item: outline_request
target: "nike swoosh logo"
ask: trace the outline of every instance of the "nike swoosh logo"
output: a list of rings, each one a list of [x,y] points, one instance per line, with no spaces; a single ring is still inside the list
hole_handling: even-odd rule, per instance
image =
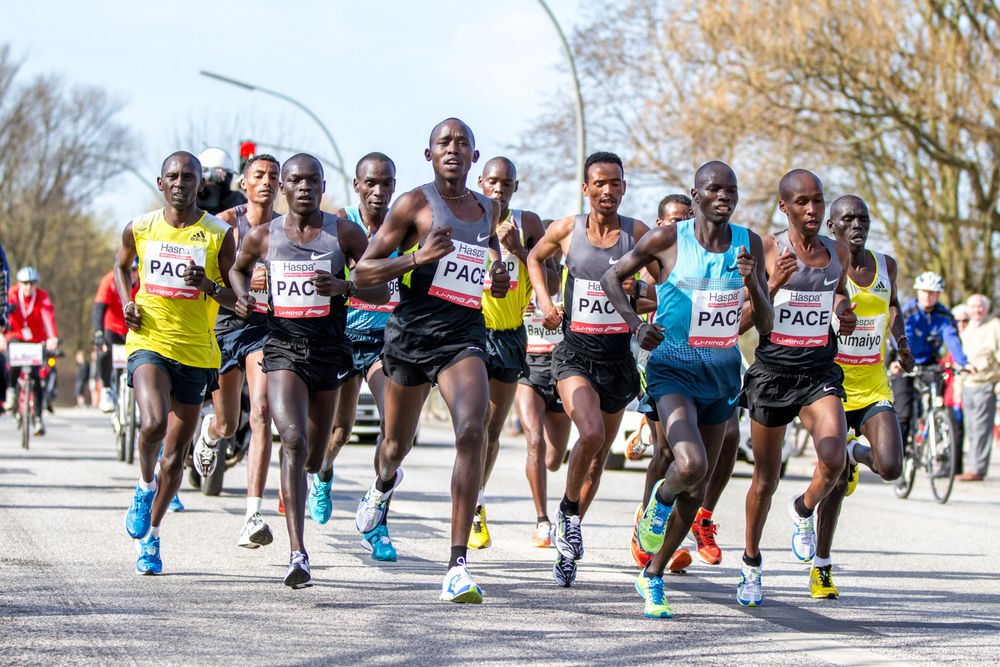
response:
[[[831,386],[825,386],[823,389],[824,392],[831,392],[836,391],[836,388]]]
[[[737,271],[737,267],[738,268],[736,264],[733,265],[724,269],[727,272],[732,272]]]
[[[620,258],[617,259],[613,258],[609,258],[609,264],[612,265],[616,264],[619,260]]]
[[[829,281],[825,279],[823,280],[823,284],[827,286],[832,285],[838,282],[840,278],[835,278],[831,281]]]
[[[486,234],[485,236],[478,236],[477,234],[477,242],[481,242],[486,240],[490,238],[490,234]]]
[[[731,405],[735,404],[737,401],[739,397],[738,394],[736,397],[735,395],[732,399],[728,399],[728,404]]]
[[[337,380],[340,380],[347,376],[350,371],[346,371],[343,373],[337,373]]]
[[[332,251],[317,255],[316,253],[312,253],[311,258],[312,262],[328,256],[332,254]]]

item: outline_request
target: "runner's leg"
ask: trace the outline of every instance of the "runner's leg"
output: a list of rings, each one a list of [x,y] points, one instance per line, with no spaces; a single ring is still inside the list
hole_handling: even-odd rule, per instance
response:
[[[171,502],[178,492],[182,482],[184,465],[188,449],[194,437],[201,411],[201,404],[187,404],[172,400],[166,423],[166,431],[163,440],[163,454],[159,461],[158,491],[153,503],[151,515],[151,527],[158,527]],[[141,412],[145,422],[146,412]]]
[[[250,416],[251,440],[248,454],[247,481],[247,498],[261,499],[264,493],[272,452],[271,417],[268,402],[267,389],[267,376],[260,367],[263,356],[263,349],[250,353],[246,358],[246,374],[250,396]]]
[[[299,551],[305,553],[302,542],[306,491],[306,460],[308,453],[307,433],[310,401],[307,385],[296,373],[286,370],[268,372],[267,383],[268,404],[281,441],[282,456],[281,463],[281,489],[285,502],[285,515],[291,551]]]
[[[754,461],[752,481],[746,497],[745,555],[753,559],[758,559],[760,555],[759,546],[762,533],[771,505],[772,498],[777,488],[780,474],[781,452],[786,426],[767,427],[755,421],[751,421],[751,438]]]
[[[152,482],[161,447],[167,432],[167,422],[171,404],[171,385],[169,375],[162,369],[152,364],[142,364],[135,369],[132,379],[135,391],[135,398],[142,416],[138,439],[138,448],[141,479],[147,483]]]
[[[527,452],[525,470],[538,520],[548,520],[547,507],[547,477],[546,470],[548,466],[546,440],[544,431],[545,417],[545,400],[529,385],[518,385],[515,397],[517,413],[525,435]]]

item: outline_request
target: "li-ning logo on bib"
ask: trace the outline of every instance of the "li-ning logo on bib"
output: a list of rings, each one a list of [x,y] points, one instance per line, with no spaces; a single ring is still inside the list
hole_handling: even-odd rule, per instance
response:
[[[203,242],[206,241],[206,236],[203,230],[199,230],[193,234],[190,238],[191,241],[199,241]]]

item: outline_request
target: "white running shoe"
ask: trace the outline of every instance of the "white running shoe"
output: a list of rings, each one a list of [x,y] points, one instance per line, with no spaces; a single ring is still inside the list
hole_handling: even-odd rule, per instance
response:
[[[376,488],[377,479],[373,482],[368,491],[359,503],[356,513],[356,527],[359,533],[365,534],[370,532],[381,523],[385,515],[387,503],[393,492],[401,483],[404,475],[402,468],[398,468],[394,481],[390,489],[383,493]]]
[[[787,509],[794,525],[791,544],[793,553],[800,562],[811,562],[816,553],[816,541],[814,515],[807,517],[800,517],[794,506],[795,500],[800,496],[793,496],[788,500]]]
[[[4,410],[9,411],[13,409],[15,403],[16,397],[16,392],[14,387],[7,387],[5,394],[4,405],[3,403]]]
[[[290,562],[284,578],[284,584],[294,589],[304,588],[312,585],[311,574],[307,555],[299,551],[292,551],[290,558]]]
[[[114,403],[115,403],[113,391],[109,388],[103,388],[99,401],[99,410],[104,413],[110,413],[114,411]]]
[[[440,596],[441,601],[460,603],[481,603],[483,598],[482,590],[477,585],[464,565],[458,565],[451,568],[445,576],[442,585],[442,590]]]
[[[747,606],[756,607],[761,605],[763,601],[761,567],[748,565],[742,562],[741,577],[738,585],[736,597],[739,604],[743,606]]]
[[[270,544],[273,540],[273,535],[270,528],[263,520],[259,512],[247,518],[242,530],[238,542],[238,546],[253,549]]]
[[[202,478],[207,478],[213,473],[216,467],[218,459],[218,440],[212,440],[208,434],[212,416],[207,414],[202,421],[201,431],[193,452],[193,464],[195,469]]]

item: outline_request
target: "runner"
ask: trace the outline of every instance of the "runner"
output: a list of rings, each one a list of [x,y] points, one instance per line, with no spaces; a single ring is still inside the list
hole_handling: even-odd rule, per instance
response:
[[[517,171],[512,161],[505,157],[495,157],[486,163],[478,182],[483,194],[500,204],[500,222],[496,230],[501,243],[501,259],[510,277],[510,291],[503,299],[496,299],[487,292],[483,297],[482,309],[487,329],[487,372],[489,379],[490,406],[487,427],[484,472],[468,546],[474,549],[489,548],[491,540],[486,520],[484,492],[499,453],[501,435],[515,397],[519,379],[529,374],[526,355],[527,333],[524,324],[524,314],[532,296],[532,288],[524,263],[528,254],[545,232],[539,216],[531,211],[510,209],[510,202],[518,187]],[[558,275],[554,261],[546,264],[549,293],[558,291]],[[491,285],[487,279],[484,289],[489,289]]]
[[[399,301],[399,279],[389,281],[390,298],[387,303],[375,306],[353,297],[349,302],[346,333],[353,347],[353,370],[341,387],[332,434],[320,473],[312,477],[312,487],[309,499],[309,512],[318,524],[326,523],[332,509],[331,497],[334,461],[343,445],[350,439],[363,379],[368,385],[380,416],[380,435],[376,444],[375,469],[377,473],[378,448],[384,435],[384,376],[381,357],[384,344],[384,329],[389,316]],[[396,184],[394,162],[385,154],[373,152],[361,158],[357,164],[354,188],[359,195],[359,205],[343,209],[337,214],[359,226],[369,240],[378,232],[386,217]],[[364,535],[363,546],[371,551],[374,561],[396,561],[397,554],[389,536],[386,517],[380,524]]]
[[[128,385],[133,386],[141,418],[138,443],[141,477],[125,519],[126,532],[138,541],[139,553],[135,569],[138,574],[159,574],[162,570],[159,527],[169,504],[179,490],[187,447],[193,438],[205,393],[215,389],[220,356],[212,327],[220,303],[233,306],[233,292],[222,284],[234,260],[235,244],[231,230],[223,222],[199,209],[196,203],[201,177],[201,164],[188,152],[175,152],[164,161],[156,184],[164,196],[166,207],[146,214],[126,224],[115,264],[115,279],[128,331],[126,342]],[[133,301],[131,268],[137,255],[142,284]],[[163,443],[158,477],[153,475]]]
[[[705,493],[710,473],[715,467],[730,418],[735,413],[740,387],[740,356],[737,344],[742,319],[744,328],[754,325],[758,331],[770,331],[773,314],[765,286],[763,245],[756,233],[728,223],[739,200],[736,174],[722,162],[709,162],[696,171],[692,192],[695,208],[695,218],[658,228],[646,236],[601,279],[609,299],[636,337],[642,349],[651,351],[646,367],[647,390],[663,420],[663,427],[673,458],[663,478],[656,483],[636,531],[640,548],[654,556],[634,584],[644,599],[644,616],[668,618],[673,612],[664,597],[662,577],[668,561],[688,534]],[[635,311],[621,285],[622,279],[654,261],[660,266],[657,288],[657,308],[653,323],[644,322]]]
[[[528,257],[528,268],[547,330],[562,327],[565,339],[554,348],[552,368],[561,400],[580,435],[569,458],[565,493],[560,505],[555,533],[558,556],[552,570],[556,583],[567,588],[576,578],[576,563],[584,554],[580,522],[596,493],[610,447],[621,423],[623,410],[639,391],[638,369],[630,347],[631,334],[625,321],[613,308],[599,281],[608,267],[620,259],[648,229],[644,223],[617,213],[626,189],[622,160],[613,153],[597,152],[586,158],[583,191],[590,202],[590,213],[565,217],[553,222]],[[561,250],[565,258],[563,307],[557,307],[547,292],[547,278],[544,263]],[[625,287],[635,297],[645,296],[645,284],[628,277]]]
[[[263,340],[267,332],[267,278],[263,262],[254,267],[250,288],[254,291],[255,309],[244,319],[228,308],[221,307],[215,324],[215,332],[221,352],[218,389],[212,393],[213,413],[203,419],[201,432],[194,448],[192,460],[195,469],[203,480],[211,476],[218,462],[218,440],[234,436],[240,421],[244,379],[248,386],[250,402],[249,422],[251,437],[247,460],[247,493],[245,517],[237,545],[252,549],[270,544],[274,537],[260,513],[271,455],[272,437],[267,399],[266,377],[261,368]],[[241,179],[241,187],[247,192],[247,202],[221,212],[218,217],[233,228],[236,238],[237,253],[252,229],[277,217],[273,208],[279,185],[280,165],[275,157],[265,154],[256,154],[246,161]]]
[[[753,363],[745,375],[740,405],[749,410],[754,461],[753,477],[746,501],[746,542],[736,600],[743,606],[759,606],[762,602],[760,539],[780,473],[782,445],[786,427],[797,415],[812,438],[818,459],[811,482],[805,493],[789,498],[788,510],[793,522],[792,550],[798,561],[809,562],[816,550],[813,510],[835,485],[846,464],[845,443],[847,426],[844,411],[843,373],[834,360],[837,353],[837,339],[832,328],[832,313],[838,318],[841,336],[851,336],[857,322],[846,286],[849,249],[845,244],[819,235],[825,206],[822,182],[810,171],[796,169],[786,174],[779,183],[779,207],[788,219],[789,227],[764,239],[768,288],[774,304],[774,327],[769,334],[762,333]]]
[[[900,312],[896,286],[897,264],[891,256],[865,249],[871,222],[868,206],[860,197],[850,195],[839,198],[832,203],[827,224],[837,240],[850,249],[846,286],[858,320],[853,335],[840,335],[836,360],[844,374],[843,386],[847,396],[844,406],[848,428],[854,431],[847,444],[849,464],[833,488],[817,507],[817,546],[810,573],[811,597],[836,599],[839,594],[832,577],[831,549],[843,498],[852,493],[857,483],[859,462],[887,481],[896,480],[901,473],[903,454],[903,439],[892,401],[892,395],[885,369],[886,332],[890,333],[896,342],[899,363],[907,371],[913,370],[914,362],[905,334],[905,324]],[[865,435],[869,446],[860,444],[856,436]]]
[[[467,546],[483,470],[484,427],[489,398],[486,368],[486,333],[481,304],[488,255],[494,263],[490,269],[493,295],[501,298],[507,291],[510,281],[502,262],[496,228],[500,206],[466,186],[468,172],[479,156],[472,131],[463,121],[451,117],[433,127],[424,157],[434,168],[434,181],[403,194],[396,202],[355,272],[359,285],[377,284],[401,278],[400,301],[386,324],[383,371],[387,377],[384,392],[384,439],[378,451],[377,477],[357,507],[356,528],[366,535],[383,521],[388,500],[404,478],[401,464],[412,445],[421,410],[432,382],[437,384],[452,416],[456,442],[456,454],[452,477],[451,556],[439,599],[454,602],[482,602],[482,592],[467,570]],[[396,248],[406,249],[402,256],[391,257]]]
[[[314,156],[301,153],[290,157],[281,168],[281,189],[286,198],[289,214],[255,227],[246,237],[231,275],[237,297],[236,314],[245,318],[256,309],[256,298],[251,292],[252,276],[259,261],[264,260],[268,277],[268,330],[263,343],[263,372],[267,374],[267,401],[282,443],[281,474],[290,546],[290,562],[283,582],[295,590],[311,585],[311,570],[303,538],[307,475],[319,472],[332,427],[339,387],[352,369],[351,346],[345,335],[347,298],[356,296],[374,304],[386,302],[389,292],[384,284],[359,291],[347,277],[348,264],[360,258],[368,244],[364,234],[355,224],[319,210],[325,186],[322,165]]]

